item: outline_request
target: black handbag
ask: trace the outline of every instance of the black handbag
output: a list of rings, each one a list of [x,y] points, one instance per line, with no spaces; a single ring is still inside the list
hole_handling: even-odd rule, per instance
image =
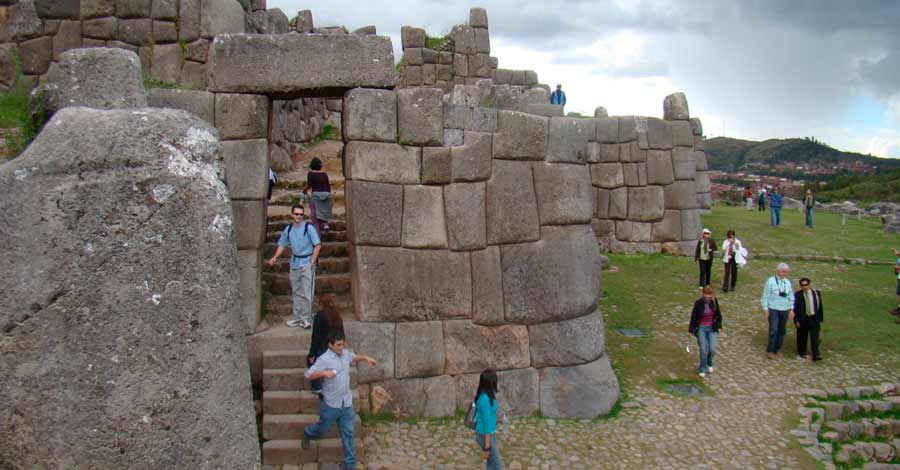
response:
[[[475,425],[476,406],[474,400],[470,406],[470,407],[465,416],[464,420],[464,424],[467,428],[471,429],[475,429],[476,423]]]

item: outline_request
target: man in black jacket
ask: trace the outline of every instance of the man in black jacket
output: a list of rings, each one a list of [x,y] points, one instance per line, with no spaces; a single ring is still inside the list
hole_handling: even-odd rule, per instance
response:
[[[799,356],[806,359],[810,362],[821,360],[819,345],[820,326],[824,319],[824,314],[820,290],[810,288],[810,278],[803,277],[799,281],[801,289],[795,293],[794,310],[794,321],[797,328],[797,350]],[[807,337],[811,346],[811,354],[807,355]]]
[[[694,261],[699,263],[699,286],[701,289],[706,286],[711,284],[711,268],[716,248],[716,243],[711,237],[710,229],[704,228],[701,237],[698,241],[695,250]]]

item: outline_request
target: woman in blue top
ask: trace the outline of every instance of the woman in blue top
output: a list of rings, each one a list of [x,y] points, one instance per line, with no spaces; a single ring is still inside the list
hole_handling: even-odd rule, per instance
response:
[[[486,461],[486,470],[499,470],[503,467],[496,437],[497,419],[497,402],[496,398],[498,380],[496,372],[490,368],[481,373],[475,401],[476,409],[475,439],[483,450],[483,457]]]

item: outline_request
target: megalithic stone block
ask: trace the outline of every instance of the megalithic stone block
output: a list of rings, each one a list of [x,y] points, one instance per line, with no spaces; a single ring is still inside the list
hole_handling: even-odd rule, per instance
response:
[[[621,163],[599,163],[589,165],[590,169],[592,184],[595,186],[606,189],[612,189],[624,186],[624,175]]]
[[[469,18],[468,25],[474,28],[488,28],[488,18],[486,10],[483,8],[471,8],[469,14]]]
[[[450,33],[455,45],[455,52],[466,55],[474,55],[477,51],[475,43],[475,35],[474,28],[467,25],[455,25]]]
[[[609,218],[614,219],[623,219],[627,218],[627,212],[629,203],[627,195],[628,188],[623,187],[610,191],[609,207],[608,212]]]
[[[457,251],[478,250],[486,249],[486,215],[485,208],[486,184],[482,182],[476,183],[455,183],[443,187],[449,249]]]
[[[262,267],[262,249],[238,250],[238,264],[240,279],[240,306],[245,325],[245,334],[253,334],[260,320],[262,293],[261,279]]]
[[[694,141],[694,136],[691,129],[690,123],[687,121],[671,121],[669,124],[673,131],[673,143],[675,147],[693,147]]]
[[[697,172],[706,171],[708,170],[707,160],[705,152],[694,150],[694,156],[696,165],[695,168]]]
[[[362,322],[349,319],[345,317],[343,323],[348,342],[354,351],[374,358],[377,362],[375,366],[370,366],[364,362],[357,365],[357,379],[359,383],[365,384],[387,379],[393,378],[395,371],[395,337],[396,323],[390,322]]]
[[[504,312],[502,282],[502,271],[500,257],[500,247],[495,245],[471,253],[473,292],[473,323],[480,325],[501,325],[505,323]]]
[[[245,32],[246,22],[246,15],[244,10],[240,3],[236,0],[202,0],[201,9],[201,35],[204,37],[213,37],[226,34],[239,34]]]
[[[695,195],[697,193],[696,184],[691,180],[676,181],[670,185],[664,186],[665,206],[666,209],[693,209],[697,208],[697,203]]]
[[[539,240],[540,236],[539,218],[531,165],[527,162],[513,162],[494,159],[493,163],[492,176],[487,185],[486,198],[487,244],[516,243]]]
[[[672,153],[674,176],[676,180],[691,180],[695,178],[696,172],[696,160],[692,148],[676,147]]]
[[[609,413],[619,397],[620,390],[618,382],[610,364],[608,356],[604,354],[600,359],[583,365],[567,367],[550,367],[540,370],[540,408],[543,415],[548,417],[592,419]]]
[[[674,138],[672,126],[668,122],[655,118],[646,118],[647,124],[647,136],[649,148],[653,149],[668,150],[673,148],[674,144]]]
[[[411,144],[427,146],[440,146],[443,142],[443,107],[441,90],[434,88],[408,88],[397,91],[398,119],[398,135],[400,143],[407,145]]]
[[[412,185],[404,186],[402,236],[402,246],[409,248],[448,248],[447,229],[444,214],[444,204],[442,188],[434,186]]]
[[[523,325],[479,326],[468,320],[451,320],[444,322],[444,336],[446,355],[446,373],[454,374],[480,372],[488,368],[502,369],[527,368],[530,364],[528,328]]]
[[[400,185],[353,180],[346,182],[346,204],[348,211],[348,232],[350,243],[360,245],[400,246],[403,208],[403,186]]]
[[[656,221],[663,217],[664,194],[663,187],[659,186],[646,186],[642,187],[628,187],[628,219],[636,221]]]
[[[423,322],[402,322],[397,324],[395,340],[395,377],[400,378],[436,376],[443,374],[445,365],[445,354],[443,329],[441,321],[427,321]]]
[[[403,26],[401,29],[401,45],[404,50],[412,48],[420,48],[425,47],[426,37],[426,33],[424,29],[407,26]]]
[[[607,144],[614,144],[624,140],[620,138],[620,118],[612,117],[600,117],[596,119],[596,142]]]
[[[602,356],[605,348],[603,320],[599,312],[591,312],[590,314],[570,320],[529,325],[529,342],[532,366],[538,368],[550,366],[568,366],[582,364],[594,361]]]
[[[235,140],[266,138],[268,133],[269,99],[263,95],[219,93],[215,95],[216,103],[215,102],[216,125],[223,140],[237,139]]]
[[[690,119],[688,103],[684,93],[679,92],[667,96],[664,101],[664,120],[686,120]]]
[[[690,240],[699,238],[701,229],[701,222],[698,210],[681,210],[682,240]]]
[[[549,131],[549,118],[536,116],[518,112],[501,110],[498,114],[498,128],[494,136],[493,147],[493,158],[498,159],[525,160],[543,160],[547,154]]]
[[[647,180],[650,185],[666,185],[674,182],[674,170],[670,151],[652,150],[647,152]]]
[[[264,139],[256,139],[254,140],[228,141],[222,142],[222,153],[225,166],[225,176],[230,195],[234,199],[266,199],[268,187],[268,142]]]
[[[287,34],[283,35],[224,35],[216,37],[210,50],[210,91],[221,92],[286,94],[320,93],[322,89],[373,88],[391,88],[398,84],[399,76],[394,66],[393,52],[389,38],[377,36],[304,34]]]
[[[508,322],[530,324],[570,319],[585,315],[595,309],[599,292],[600,272],[599,253],[596,241],[589,225],[571,225],[567,226],[546,226],[541,228],[542,238],[540,242],[505,245],[501,247],[503,274],[503,286],[505,309],[505,317]],[[567,263],[559,263],[564,258]],[[553,284],[553,289],[546,288]]]
[[[581,118],[553,117],[549,121],[549,143],[546,161],[551,162],[574,163],[586,163],[588,155],[588,143],[595,135],[595,121]]]
[[[342,128],[346,139],[387,142],[395,142],[397,138],[397,95],[393,91],[387,90],[357,88],[348,91],[344,97],[342,119]]]
[[[541,225],[588,224],[592,216],[593,208],[592,202],[593,194],[589,170],[586,165],[576,165],[535,162],[533,166],[535,189],[537,197],[540,220]]]
[[[372,142],[353,141],[346,144],[345,149],[345,159],[346,177],[356,180],[401,184],[416,184],[420,183],[421,167],[421,147],[404,146],[396,144]]]
[[[681,219],[681,211],[675,210],[665,210],[662,221],[653,224],[651,238],[655,242],[673,242],[682,240]]]
[[[488,133],[465,131],[464,136],[464,146],[451,147],[452,178],[454,182],[461,182],[484,181],[491,177],[492,161],[491,157],[492,145],[492,135]]]

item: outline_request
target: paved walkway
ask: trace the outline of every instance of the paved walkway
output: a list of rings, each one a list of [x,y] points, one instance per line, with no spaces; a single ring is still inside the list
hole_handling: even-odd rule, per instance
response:
[[[725,309],[725,335],[720,337],[715,374],[705,380],[715,395],[701,398],[677,398],[653,388],[642,387],[628,390],[629,401],[641,407],[623,409],[618,418],[597,422],[524,418],[514,419],[506,437],[501,435],[504,464],[509,469],[716,469],[800,469],[816,468],[789,433],[798,420],[797,409],[803,402],[800,391],[805,388],[875,384],[886,381],[898,381],[900,372],[879,366],[884,356],[873,355],[867,364],[851,363],[829,349],[828,338],[823,338],[824,361],[811,366],[795,358],[793,327],[785,340],[785,359],[767,360],[764,351],[765,320],[758,304],[758,287],[739,287],[737,292],[719,295]],[[458,419],[445,422],[381,423],[368,427],[368,469],[469,469],[484,468],[471,433]],[[695,353],[695,339],[687,334],[667,331],[686,331],[684,308],[660,313],[654,341],[666,341]],[[666,377],[665,371],[656,371],[656,375]]]

